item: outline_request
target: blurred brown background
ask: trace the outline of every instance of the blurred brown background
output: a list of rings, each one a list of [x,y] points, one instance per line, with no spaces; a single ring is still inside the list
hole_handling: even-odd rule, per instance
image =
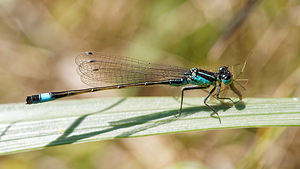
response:
[[[25,102],[25,96],[45,92],[88,87],[81,82],[76,70],[74,59],[79,52],[91,50],[124,55],[156,63],[166,63],[186,67],[211,67],[215,71],[218,66],[242,63],[249,54],[248,62],[243,76],[250,80],[244,93],[245,97],[300,97],[300,1],[296,0],[250,0],[246,1],[200,0],[131,0],[127,1],[121,0],[79,0],[75,1],[67,0],[60,1],[52,0],[37,1],[3,0],[0,5],[0,103]],[[267,128],[265,129],[247,129],[198,132],[108,141],[84,144],[52,147],[44,150],[0,157],[0,168],[54,168],[58,169],[71,168],[186,168],[300,168],[299,128]],[[74,98],[129,96],[166,96],[179,94],[179,89],[166,87],[151,87],[149,88],[129,89],[88,94]],[[198,92],[189,93],[194,96],[205,96]]]

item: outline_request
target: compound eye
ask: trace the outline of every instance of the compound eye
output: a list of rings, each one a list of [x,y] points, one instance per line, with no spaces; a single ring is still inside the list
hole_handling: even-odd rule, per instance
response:
[[[222,80],[225,85],[230,85],[231,84],[233,80],[232,81],[231,75],[226,75],[228,76],[221,76],[224,78]]]
[[[229,76],[224,76],[224,79],[227,80],[231,79],[231,75],[227,75]]]

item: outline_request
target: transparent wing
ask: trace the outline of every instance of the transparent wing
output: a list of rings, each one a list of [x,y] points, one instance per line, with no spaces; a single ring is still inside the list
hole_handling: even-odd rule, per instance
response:
[[[147,62],[136,59],[103,53],[101,52],[85,52],[76,57],[75,61],[78,66],[78,72],[81,76],[81,80],[85,83],[92,86],[100,86],[106,84],[116,84],[135,83],[155,81],[174,79],[184,77],[184,73],[190,69],[173,66],[155,64],[151,64]]]

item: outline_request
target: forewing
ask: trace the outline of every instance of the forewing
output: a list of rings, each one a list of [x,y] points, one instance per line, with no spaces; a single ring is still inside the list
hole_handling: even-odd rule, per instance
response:
[[[85,83],[92,86],[99,86],[107,84],[115,84],[136,83],[174,79],[184,77],[184,73],[188,71],[188,69],[174,66],[168,66],[156,64],[151,64],[147,62],[132,58],[109,54],[98,52],[85,52],[76,57],[76,61],[78,68],[78,72],[81,76],[81,80]]]

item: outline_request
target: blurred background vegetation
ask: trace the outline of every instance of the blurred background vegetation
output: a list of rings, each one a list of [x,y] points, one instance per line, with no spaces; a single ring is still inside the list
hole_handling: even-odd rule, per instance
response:
[[[247,0],[243,1],[205,0],[130,0],[126,1],[92,0],[44,0],[40,1],[2,0],[0,6],[0,103],[25,102],[25,96],[44,92],[83,88],[87,87],[77,74],[74,59],[79,52],[92,50],[124,55],[156,63],[166,63],[186,67],[211,67],[214,72],[219,65],[232,65],[243,62],[249,56],[247,65],[243,76],[250,80],[243,95],[249,97],[300,97],[300,0]],[[108,141],[75,145],[67,145],[48,148],[43,150],[0,157],[0,168],[54,168],[58,169],[71,168],[119,168],[123,169],[148,168],[285,168],[300,168],[300,135],[299,128],[262,128],[260,129],[247,129],[216,131],[197,132]],[[178,96],[180,89],[165,87],[148,87],[150,88],[129,89],[88,94],[71,98],[111,97],[120,96]],[[189,92],[190,96],[205,96],[198,92]]]

